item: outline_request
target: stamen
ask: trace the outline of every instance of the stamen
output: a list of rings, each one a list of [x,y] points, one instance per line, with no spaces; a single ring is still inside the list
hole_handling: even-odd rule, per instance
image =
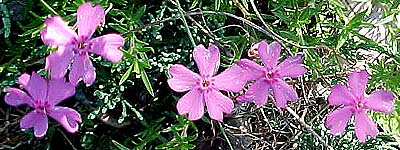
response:
[[[210,81],[206,80],[203,80],[202,83],[203,88],[204,87],[208,87],[210,85]]]

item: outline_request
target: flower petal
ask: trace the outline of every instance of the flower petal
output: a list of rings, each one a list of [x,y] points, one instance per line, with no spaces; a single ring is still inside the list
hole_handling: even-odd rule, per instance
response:
[[[200,76],[182,65],[177,64],[172,66],[171,66],[169,70],[169,74],[173,77],[167,80],[167,82],[171,89],[178,92],[183,92],[191,89],[197,86],[198,82],[200,82]]]
[[[92,3],[88,2],[87,2],[78,7],[77,12],[77,22],[78,34],[81,39],[82,37],[82,40],[86,40],[90,38],[98,26],[103,22],[105,18],[105,14],[104,9],[99,5],[94,6],[96,7],[92,7]]]
[[[71,44],[77,37],[76,33],[69,27],[67,23],[63,21],[61,17],[57,16],[55,16],[45,20],[46,28],[40,31],[42,41],[47,45],[54,46],[65,46]]]
[[[36,111],[32,111],[25,115],[20,121],[20,127],[24,129],[34,128],[34,135],[37,137],[42,137],[46,134],[48,127],[48,119],[46,115],[46,114]]]
[[[338,84],[331,88],[331,92],[328,97],[329,105],[340,106],[338,105],[343,105],[347,106],[352,104],[355,98],[353,94],[351,93],[347,87],[343,85]]]
[[[221,90],[229,91],[234,92],[238,92],[243,88],[247,81],[247,80],[244,76],[243,78],[243,73],[246,71],[240,67],[236,65],[235,65],[228,68],[220,74],[213,77],[214,80],[213,85],[214,83],[213,87],[218,89]]]
[[[179,114],[181,115],[189,113],[189,120],[197,120],[201,118],[203,116],[204,112],[204,97],[202,92],[199,88],[195,88],[191,90],[180,99],[179,100],[177,104],[177,109]]]
[[[56,51],[49,55],[46,59],[46,63],[45,68],[46,70],[50,70],[50,75],[51,79],[63,79],[67,71],[67,69],[74,55],[72,51],[72,47],[68,46],[70,47],[59,46],[57,51]]]
[[[358,98],[363,98],[364,96],[365,90],[368,80],[369,74],[364,70],[363,70],[359,72],[354,72],[350,73],[348,78],[349,86],[350,91],[354,94],[353,95],[357,97]]]
[[[249,89],[246,93],[246,94],[240,96],[236,99],[240,102],[254,101],[256,105],[264,105],[267,101],[267,100],[271,87],[270,83],[267,80],[261,79],[259,80],[258,80],[249,87]]]
[[[73,96],[75,93],[75,87],[70,83],[64,81],[66,80],[62,79],[58,79],[56,80],[49,80],[48,99],[48,101],[51,106],[55,106],[56,105],[67,98]]]
[[[24,87],[28,92],[31,96],[34,101],[39,100],[43,101],[46,100],[48,87],[47,86],[47,81],[42,77],[35,72],[32,72],[32,74],[28,82]]]
[[[237,64],[247,72],[243,73],[242,74],[243,78],[246,78],[248,80],[256,80],[261,78],[265,76],[264,69],[263,67],[253,61],[246,59],[240,59]]]
[[[346,107],[340,108],[329,113],[326,119],[326,124],[327,128],[329,128],[332,135],[336,136],[342,133],[345,129],[345,128],[353,113],[352,111],[352,107],[348,106],[350,107]]]
[[[217,120],[218,121],[222,121],[223,119],[223,113],[229,114],[232,112],[234,105],[231,99],[227,97],[218,91],[214,90],[210,90],[205,93],[205,100],[207,108],[208,113],[211,119]]]
[[[394,105],[393,98],[394,100],[394,95],[392,92],[388,91],[375,91],[366,98],[365,101],[366,101],[365,106],[370,109],[388,114],[392,113],[394,110]]]
[[[50,110],[49,109],[48,115],[54,119],[59,123],[69,132],[73,133],[77,131],[78,131],[79,125],[78,123],[82,122],[80,114],[75,110],[70,108],[64,107],[55,107]]]
[[[268,43],[264,40],[259,43],[258,52],[261,59],[266,67],[266,68],[271,69],[275,68],[277,64],[277,61],[280,55],[281,51],[281,45],[277,42],[273,42],[268,45]]]
[[[23,104],[27,104],[32,107],[33,107],[33,100],[23,91],[19,89],[15,88],[8,88],[3,91],[7,92],[7,93],[4,99],[7,104],[13,106],[18,106]]]
[[[297,77],[302,75],[305,74],[306,70],[306,69],[302,64],[302,58],[303,54],[298,54],[297,56],[291,57],[286,58],[283,62],[278,65],[277,70],[279,70],[279,76],[282,77]]]
[[[125,41],[123,37],[121,35],[117,34],[108,34],[93,39],[88,43],[91,43],[93,47],[90,49],[89,50],[94,53],[98,55],[100,55],[106,59],[114,63],[118,62],[122,59],[123,53],[118,49],[123,46]]]
[[[73,62],[71,71],[69,75],[69,79],[71,83],[71,84],[76,85],[78,84],[80,78],[81,79],[82,78],[85,84],[91,85],[94,81],[96,77],[95,69],[94,68],[90,59],[88,55],[80,55],[75,57],[74,58],[74,62]]]
[[[208,49],[207,49],[201,44],[196,46],[193,52],[193,56],[199,70],[200,74],[204,77],[211,77],[216,71],[217,66],[219,62],[220,56],[219,48],[212,44],[209,45]]]
[[[18,83],[24,87],[27,85],[30,79],[30,75],[26,73],[23,73],[23,75],[22,73],[18,79]]]
[[[375,138],[378,132],[377,126],[376,125],[368,115],[363,111],[355,113],[355,132],[357,137],[361,142],[365,142],[368,135],[372,137],[373,138]]]
[[[284,81],[280,79],[278,79],[272,83],[272,88],[274,96],[275,101],[275,105],[279,108],[286,108],[286,104],[288,100],[293,102],[297,101],[297,94],[293,87],[289,85]]]

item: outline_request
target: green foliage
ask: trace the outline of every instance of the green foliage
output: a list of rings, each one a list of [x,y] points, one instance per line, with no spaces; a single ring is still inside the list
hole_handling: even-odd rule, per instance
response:
[[[372,24],[367,22],[370,13],[366,11],[357,13],[349,18],[347,4],[340,0],[292,0],[254,1],[266,25],[261,23],[251,5],[252,0],[180,0],[145,1],[139,0],[95,0],[91,3],[103,5],[107,13],[105,24],[95,31],[94,37],[110,33],[120,33],[125,39],[123,60],[115,64],[95,55],[90,56],[96,69],[97,79],[93,85],[79,85],[75,97],[61,104],[78,109],[83,118],[79,133],[70,135],[59,126],[52,125],[47,137],[41,141],[34,139],[32,133],[19,131],[18,124],[7,124],[6,130],[0,129],[0,139],[15,138],[22,143],[18,145],[9,140],[4,143],[25,148],[55,148],[61,144],[65,147],[75,146],[79,149],[200,149],[202,145],[212,145],[218,139],[228,140],[232,143],[219,145],[219,149],[226,149],[236,143],[232,139],[244,140],[244,136],[237,136],[223,132],[225,126],[213,127],[206,115],[203,120],[192,122],[184,116],[177,115],[176,102],[183,94],[172,92],[166,81],[169,77],[167,69],[173,64],[182,64],[193,70],[197,70],[192,58],[193,45],[215,43],[221,50],[220,71],[234,64],[241,58],[254,58],[248,55],[251,45],[265,38],[268,42],[278,39],[283,43],[282,58],[304,52],[304,63],[307,68],[307,73],[301,80],[302,84],[295,78],[292,83],[297,89],[300,98],[298,102],[290,105],[299,108],[304,103],[312,108],[321,106],[320,112],[308,112],[305,121],[329,145],[335,149],[394,149],[399,147],[400,133],[400,101],[395,98],[396,110],[390,115],[371,113],[373,119],[383,132],[379,133],[377,139],[370,139],[364,144],[357,141],[354,132],[354,127],[350,125],[342,135],[333,137],[324,126],[324,117],[331,108],[327,107],[326,97],[328,88],[338,83],[345,83],[347,73],[359,67],[358,63],[363,62],[371,77],[368,86],[368,93],[377,89],[385,89],[393,91],[398,98],[400,93],[399,52],[399,17],[400,13],[398,1],[382,0],[372,1],[383,5],[383,18]],[[43,45],[40,38],[40,30],[44,28],[44,20],[50,16],[60,15],[74,28],[77,7],[85,2],[84,0],[67,1],[51,0],[14,0],[0,0],[1,30],[0,50],[2,54],[0,58],[0,88],[15,87],[18,76],[22,73],[36,71],[43,75],[48,74],[43,69],[46,56],[57,49]],[[312,134],[306,131],[296,122],[288,122],[291,131],[302,130],[294,135],[287,132],[283,133],[285,143],[295,149],[325,149],[325,145]],[[388,34],[384,36],[390,43],[383,44],[368,38],[358,32],[361,28],[373,28],[383,24]],[[17,120],[29,109],[13,108],[1,103],[0,113],[7,112]],[[255,115],[251,112],[242,112],[243,105],[237,105],[232,116],[224,118],[224,123],[230,122],[237,116]],[[285,113],[264,115],[266,124],[274,130],[278,117]],[[360,53],[360,49],[379,53],[379,57],[370,58]],[[249,143],[255,145],[260,145],[279,141],[275,138],[262,138],[264,143]],[[299,86],[321,94],[300,94]],[[243,17],[242,20],[215,12],[223,12]],[[275,34],[282,38],[273,37],[261,31],[257,27]],[[264,133],[247,133],[240,129],[240,134],[257,136]],[[237,97],[236,93],[226,93],[231,97]],[[14,121],[8,118],[2,118],[8,123]],[[255,24],[246,24],[243,18]],[[320,103],[311,103],[319,98]],[[319,89],[316,84],[327,88]],[[5,92],[1,91],[2,98]]]

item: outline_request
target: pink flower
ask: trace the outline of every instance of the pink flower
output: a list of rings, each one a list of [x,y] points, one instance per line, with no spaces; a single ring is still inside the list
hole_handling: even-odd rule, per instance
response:
[[[48,127],[48,121],[47,114],[61,124],[66,130],[72,133],[78,131],[78,122],[81,122],[81,118],[79,113],[71,108],[55,106],[59,103],[71,96],[75,94],[75,88],[72,84],[68,83],[63,80],[46,80],[34,72],[33,72],[31,76],[27,74],[23,74],[19,77],[18,81],[28,93],[28,94],[21,90],[16,88],[9,88],[5,89],[6,94],[5,99],[6,103],[12,106],[18,106],[24,104],[26,104],[35,109],[29,113],[22,118],[20,122],[20,127],[24,129],[34,128],[34,135],[37,137],[41,137],[45,135],[47,131]]]
[[[348,122],[354,113],[355,119],[355,133],[357,137],[361,142],[365,142],[367,135],[369,135],[374,138],[377,136],[378,130],[376,125],[366,113],[365,110],[368,109],[381,112],[388,114],[392,113],[394,109],[394,105],[393,101],[394,97],[393,92],[380,90],[381,91],[376,91],[369,95],[365,95],[365,90],[368,80],[369,75],[364,69],[360,72],[354,72],[350,73],[348,79],[349,85],[348,87],[338,84],[331,88],[331,93],[328,97],[329,105],[338,106],[343,106],[327,115],[326,124],[329,129],[331,129],[331,134],[337,135],[343,132]]]
[[[190,91],[180,99],[177,104],[177,108],[180,115],[189,114],[189,120],[198,120],[204,115],[204,105],[206,105],[209,116],[214,120],[223,121],[223,113],[231,113],[234,105],[231,99],[219,92],[219,90],[231,91],[232,92],[237,92],[241,90],[245,84],[247,80],[240,77],[243,72],[241,68],[235,65],[227,69],[218,75],[214,75],[219,64],[220,54],[219,49],[211,43],[207,50],[203,45],[196,46],[193,52],[193,56],[201,75],[195,73],[183,66],[178,64],[170,67],[169,74],[173,77],[168,80],[168,84],[174,91],[181,92]]]
[[[77,11],[77,23],[78,33],[76,34],[60,16],[55,16],[45,20],[46,28],[41,31],[41,37],[44,43],[51,46],[58,46],[58,50],[49,55],[46,59],[45,69],[51,71],[50,74],[52,79],[58,79],[63,78],[70,63],[73,62],[69,76],[70,83],[76,85],[81,77],[86,84],[92,84],[96,77],[95,70],[91,61],[90,61],[88,53],[94,53],[103,57],[114,63],[120,61],[123,55],[119,48],[124,45],[124,39],[118,34],[108,34],[92,39],[91,37],[95,30],[104,20],[105,15],[103,8],[99,5],[92,7],[92,3],[88,2],[80,6]]]
[[[246,77],[252,80],[256,80],[250,87],[246,93],[246,94],[239,96],[237,100],[241,102],[251,101],[253,100],[258,105],[262,105],[266,103],[268,95],[272,91],[275,101],[276,106],[280,108],[285,108],[288,100],[293,102],[297,100],[297,94],[295,90],[282,79],[285,77],[297,77],[304,74],[306,72],[306,68],[301,64],[302,60],[302,54],[298,54],[297,56],[293,57],[289,57],[282,62],[278,65],[277,61],[280,55],[281,49],[280,43],[274,42],[268,45],[266,41],[261,41],[254,46],[258,48],[258,53],[265,67],[263,67],[256,63],[250,60],[246,59],[241,59],[238,63],[239,66],[245,69],[247,73]]]

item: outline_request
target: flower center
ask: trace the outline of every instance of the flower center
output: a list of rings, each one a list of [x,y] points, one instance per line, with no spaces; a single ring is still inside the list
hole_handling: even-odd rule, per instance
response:
[[[205,79],[204,79],[201,84],[203,88],[204,87],[207,87],[211,84],[210,81],[209,81]]]
[[[78,45],[78,49],[83,49],[85,46],[86,45],[82,42],[81,41]]]
[[[51,106],[50,105],[47,101],[36,100],[34,104],[34,108],[39,111],[45,113],[46,113],[46,109]]]
[[[268,71],[266,74],[266,76],[268,79],[272,79],[274,77],[274,73],[272,71]]]
[[[355,107],[358,109],[360,109],[364,107],[364,104],[360,102],[359,102],[355,104]]]

